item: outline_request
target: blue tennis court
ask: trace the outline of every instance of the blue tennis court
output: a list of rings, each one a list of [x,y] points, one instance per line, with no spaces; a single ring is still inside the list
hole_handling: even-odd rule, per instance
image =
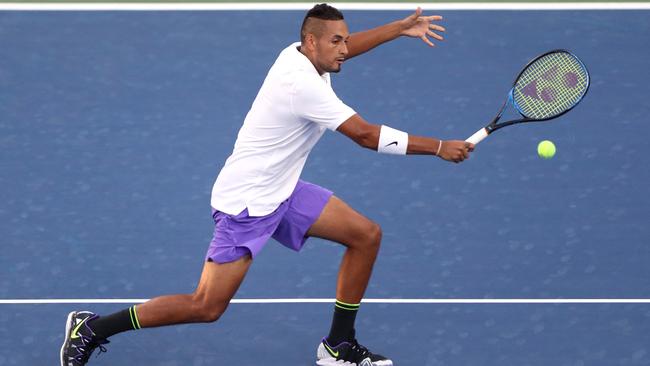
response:
[[[337,94],[369,121],[388,124],[411,133],[463,140],[494,117],[516,73],[529,59],[549,49],[566,48],[576,53],[590,69],[592,85],[583,103],[556,122],[503,129],[483,141],[467,163],[455,165],[426,157],[392,157],[361,149],[341,135],[327,132],[310,156],[302,178],[326,187],[384,228],[382,248],[366,298],[385,299],[650,299],[650,162],[646,124],[650,110],[650,27],[648,11],[443,11],[446,41],[431,50],[418,40],[400,39],[348,62],[332,81]],[[0,299],[140,299],[194,290],[212,232],[209,202],[213,180],[230,152],[243,119],[277,53],[297,39],[303,11],[163,12],[4,12],[0,19]],[[372,349],[392,357],[398,365],[460,365],[577,366],[650,365],[650,300],[638,303],[546,304],[406,304],[364,303],[358,318],[359,339]],[[137,331],[113,337],[108,353],[92,359],[91,365],[313,365],[317,343],[328,332],[332,303],[233,304],[218,323]],[[256,260],[236,299],[333,298],[342,247],[313,238],[299,255],[271,242]],[[125,308],[126,304],[28,304],[0,303],[0,365],[56,365],[68,311],[88,308],[101,314]],[[351,31],[364,30],[408,15],[401,11],[345,11]],[[536,144],[545,138],[554,141],[559,151],[551,161],[538,158]]]

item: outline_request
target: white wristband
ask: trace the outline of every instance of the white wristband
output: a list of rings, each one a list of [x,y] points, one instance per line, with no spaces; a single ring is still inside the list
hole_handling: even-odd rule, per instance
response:
[[[408,143],[408,133],[398,130],[392,128],[384,125],[381,125],[378,147],[377,151],[380,153],[390,154],[405,155],[407,151]]]

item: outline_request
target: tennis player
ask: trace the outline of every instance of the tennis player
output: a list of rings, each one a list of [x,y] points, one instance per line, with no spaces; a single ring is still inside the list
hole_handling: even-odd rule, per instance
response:
[[[382,232],[379,226],[353,209],[327,189],[299,179],[309,153],[327,129],[340,132],[363,147],[387,154],[430,154],[455,163],[468,159],[474,145],[461,141],[444,141],[434,138],[415,136],[388,126],[369,123],[337,97],[331,86],[330,73],[339,71],[344,61],[401,36],[416,37],[433,47],[431,38],[441,40],[444,28],[432,23],[442,18],[438,16],[422,16],[419,8],[411,16],[368,31],[350,34],[341,12],[325,3],[308,10],[301,27],[301,42],[292,44],[282,51],[271,68],[239,132],[232,154],[227,160],[214,184],[211,201],[215,226],[214,235],[206,254],[204,268],[196,290],[191,294],[163,296],[103,317],[88,311],[71,312],[67,318],[65,340],[61,350],[61,366],[85,365],[95,349],[104,352],[108,337],[125,331],[176,324],[215,321],[223,314],[244,278],[253,260],[271,237],[296,252],[301,249],[308,237],[320,237],[346,246],[339,272],[331,330],[317,347],[317,365],[389,366],[393,364],[389,358],[371,352],[356,341],[354,324],[380,245]]]

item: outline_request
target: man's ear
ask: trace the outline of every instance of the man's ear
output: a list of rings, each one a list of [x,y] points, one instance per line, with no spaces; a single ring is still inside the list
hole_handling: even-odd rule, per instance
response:
[[[307,33],[305,37],[305,45],[309,51],[314,51],[316,47],[316,37],[311,33]]]

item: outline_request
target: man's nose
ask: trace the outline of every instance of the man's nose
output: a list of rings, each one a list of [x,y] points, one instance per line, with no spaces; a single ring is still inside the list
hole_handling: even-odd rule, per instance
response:
[[[340,53],[345,56],[346,55],[348,54],[348,48],[346,43],[344,42],[343,41],[342,46],[340,50]]]

